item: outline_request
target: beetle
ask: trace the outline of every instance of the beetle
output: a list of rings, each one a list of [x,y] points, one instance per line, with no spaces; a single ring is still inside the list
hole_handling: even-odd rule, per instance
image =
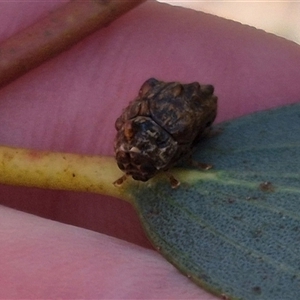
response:
[[[127,176],[131,176],[134,180],[147,181],[163,170],[167,172],[169,169],[183,160],[191,157],[192,150],[210,128],[216,117],[217,111],[217,96],[214,95],[214,87],[211,85],[201,85],[197,82],[186,84],[182,84],[178,82],[168,82],[160,81],[154,78],[149,78],[141,87],[137,96],[123,111],[119,118],[116,119],[115,126],[117,132],[114,144],[115,155],[118,167],[126,174],[114,182],[115,185],[121,185]],[[176,187],[180,183],[170,174],[171,186]],[[210,165],[199,164],[197,165],[208,169]]]

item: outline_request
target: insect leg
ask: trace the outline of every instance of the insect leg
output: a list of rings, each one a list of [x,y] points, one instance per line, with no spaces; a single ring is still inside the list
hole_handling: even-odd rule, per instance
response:
[[[168,178],[172,188],[175,189],[179,187],[180,185],[180,181],[177,180],[171,173],[167,172],[164,174],[166,174]]]
[[[189,162],[190,164],[190,165],[196,168],[203,170],[208,170],[212,168],[213,166],[214,165],[210,164],[198,162],[192,159],[191,158]]]
[[[114,180],[113,185],[117,186],[115,187],[120,187],[125,181],[127,179],[127,175],[125,173],[124,175],[115,181]]]

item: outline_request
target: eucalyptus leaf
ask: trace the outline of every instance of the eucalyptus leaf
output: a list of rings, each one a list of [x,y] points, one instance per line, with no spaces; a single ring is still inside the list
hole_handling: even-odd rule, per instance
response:
[[[182,185],[176,189],[172,189],[166,178],[160,177],[148,184],[141,183],[132,192],[135,199],[134,204],[149,238],[157,249],[180,270],[201,286],[216,294],[228,299],[293,300],[300,298],[300,105],[296,104],[266,111],[256,113],[220,125],[222,132],[202,142],[197,149],[193,159],[198,161],[213,164],[214,169],[207,171],[180,169],[172,170],[174,176],[180,179]]]

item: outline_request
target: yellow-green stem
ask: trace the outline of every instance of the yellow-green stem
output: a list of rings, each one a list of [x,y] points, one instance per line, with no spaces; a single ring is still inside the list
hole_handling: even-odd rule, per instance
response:
[[[49,189],[67,190],[98,193],[112,196],[120,198],[130,202],[132,201],[129,194],[126,190],[131,183],[131,180],[126,181],[121,187],[114,187],[113,182],[121,176],[122,172],[119,170],[113,157],[97,156],[91,156],[75,154],[32,150],[0,146],[0,183],[10,185],[44,188]]]

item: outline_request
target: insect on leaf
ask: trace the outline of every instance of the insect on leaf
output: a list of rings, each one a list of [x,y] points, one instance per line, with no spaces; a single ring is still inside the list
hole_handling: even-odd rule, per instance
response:
[[[177,189],[173,190],[165,179],[155,177],[154,182],[140,184],[134,191],[135,205],[147,234],[154,245],[170,262],[199,285],[216,294],[231,299],[256,300],[300,300],[300,106],[298,104],[253,114],[221,125],[223,132],[199,145],[194,157],[198,161],[212,163],[214,168],[208,171],[180,169],[172,170],[175,177],[180,179],[182,185]]]

